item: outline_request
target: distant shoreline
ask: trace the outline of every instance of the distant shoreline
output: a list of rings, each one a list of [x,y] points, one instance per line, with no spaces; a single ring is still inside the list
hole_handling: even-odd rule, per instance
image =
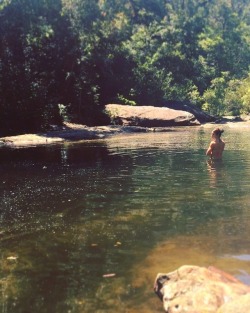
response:
[[[7,147],[14,148],[31,147],[44,145],[57,144],[68,142],[75,142],[83,140],[93,140],[104,139],[116,135],[139,133],[166,132],[173,131],[184,127],[193,128],[211,128],[217,126],[227,127],[241,129],[250,128],[250,120],[238,121],[223,120],[221,123],[208,123],[197,126],[185,126],[163,127],[149,128],[133,126],[114,126],[114,125],[90,127],[80,124],[66,123],[61,127],[45,133],[31,134],[25,134],[13,136],[8,136],[0,138],[0,148]]]

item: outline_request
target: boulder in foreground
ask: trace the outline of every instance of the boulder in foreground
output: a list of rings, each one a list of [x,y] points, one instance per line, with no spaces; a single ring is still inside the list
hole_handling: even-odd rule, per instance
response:
[[[242,283],[229,274],[214,267],[183,266],[178,269],[168,274],[159,274],[157,275],[154,288],[156,293],[163,302],[164,311],[170,313],[245,313],[250,312],[250,287]]]
[[[111,119],[115,124],[122,125],[130,126],[151,127],[158,127],[181,126],[191,126],[200,125],[200,123],[193,114],[185,111],[177,110],[172,109],[164,107],[144,106],[134,106],[114,104],[109,104],[105,106],[106,113],[107,112]]]

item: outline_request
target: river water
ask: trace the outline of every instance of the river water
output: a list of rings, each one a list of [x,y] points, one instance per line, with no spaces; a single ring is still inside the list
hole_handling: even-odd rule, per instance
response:
[[[0,280],[1,286],[0,313],[137,313],[162,312],[162,304],[153,292],[154,279],[158,272],[169,272],[184,264],[205,266],[213,265],[234,275],[250,285],[250,129],[225,126],[226,151],[221,162],[209,163],[205,154],[210,138],[211,129],[202,127],[178,128],[166,133],[134,134],[97,141],[89,141],[44,147],[35,147],[16,149],[0,149],[0,231],[1,257]]]

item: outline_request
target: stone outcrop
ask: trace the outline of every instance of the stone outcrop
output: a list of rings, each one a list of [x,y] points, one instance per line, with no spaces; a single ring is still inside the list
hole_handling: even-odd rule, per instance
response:
[[[229,274],[214,267],[183,266],[178,269],[168,274],[158,274],[156,278],[154,289],[156,293],[163,302],[163,307],[165,312],[172,313],[245,313],[250,312],[250,286],[245,285]]]
[[[200,123],[193,114],[188,112],[179,110],[175,110],[168,108],[164,107],[144,106],[134,106],[114,104],[109,104],[105,106],[105,110],[109,115],[113,123],[120,125],[132,126],[151,127],[158,127],[181,126],[187,126],[200,125]]]
[[[167,107],[176,110],[181,110],[186,111],[193,114],[197,119],[200,123],[205,123],[214,122],[218,119],[216,117],[212,116],[198,108],[198,107],[186,101],[187,102],[177,101],[167,101],[164,103],[164,107]]]
[[[68,123],[64,123],[64,126],[48,132],[47,133],[33,134],[28,134],[13,136],[9,136],[0,138],[0,147],[21,147],[34,146],[63,143],[68,141],[72,141],[102,139],[107,138],[111,136],[124,134],[124,135],[132,133],[139,133],[162,132],[168,132],[172,130],[170,128],[158,127],[151,128],[135,126],[116,126],[118,125],[98,126],[88,127],[84,125]]]

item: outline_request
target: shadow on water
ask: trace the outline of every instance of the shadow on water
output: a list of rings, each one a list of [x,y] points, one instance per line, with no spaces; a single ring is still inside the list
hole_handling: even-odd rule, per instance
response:
[[[222,164],[207,164],[204,153],[211,131],[184,130],[176,133],[132,136],[125,140],[114,138],[108,141],[49,148],[6,150],[0,157],[1,161],[0,170],[4,181],[0,187],[1,221],[1,293],[0,300],[2,313],[31,312],[58,312],[97,313],[110,312],[132,313],[162,312],[162,305],[153,292],[153,282],[157,273],[171,271],[184,264],[192,264],[205,266],[214,265],[233,274],[249,284],[249,260],[250,250],[248,230],[250,225],[249,190],[250,161],[247,149],[235,152],[229,142]],[[233,134],[228,134],[229,139],[234,140]]]
[[[126,167],[126,178],[128,178],[131,166],[131,157],[128,155],[110,155],[105,145],[100,145],[96,144],[95,146],[87,145],[80,146],[41,148],[35,148],[11,150],[2,150],[0,156],[0,171],[2,179],[0,186],[1,197],[0,201],[2,221],[8,223],[17,219],[19,223],[24,214],[25,219],[34,213],[41,212],[41,214],[61,212],[72,206],[77,207],[80,199],[80,206],[82,206],[82,198],[89,197],[93,197],[102,199],[102,193],[101,189],[105,190],[105,185],[102,188],[101,183],[105,183],[106,175],[114,177],[118,175],[117,169],[121,163]]]

